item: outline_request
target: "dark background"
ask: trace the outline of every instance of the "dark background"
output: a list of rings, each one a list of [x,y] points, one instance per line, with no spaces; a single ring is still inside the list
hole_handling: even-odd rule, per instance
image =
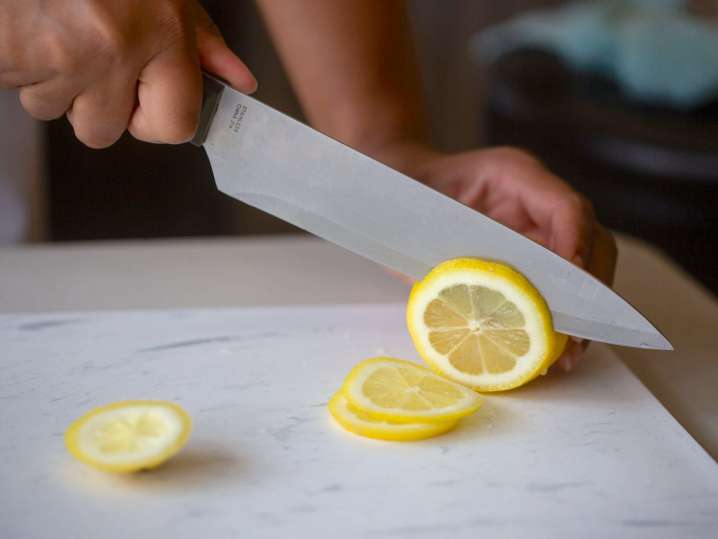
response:
[[[718,286],[718,104],[685,113],[627,102],[610,82],[593,75],[572,72],[555,57],[535,51],[519,51],[490,68],[478,66],[467,55],[467,40],[477,30],[528,8],[561,4],[557,1],[506,0],[502,2],[413,0],[408,3],[436,146],[451,152],[487,144],[518,144],[536,153],[554,170],[594,201],[600,219],[612,228],[647,240],[664,250],[715,292]],[[66,121],[60,120],[47,125],[48,170],[48,234],[51,241],[279,233],[297,232],[289,225],[228,198],[214,189],[210,167],[202,150],[188,145],[174,147],[143,144],[126,136],[110,150],[89,150],[76,142]],[[230,43],[256,75],[260,85],[257,98],[301,120],[302,115],[253,3],[207,0],[204,4]],[[700,11],[718,10],[718,2],[695,2]]]
[[[230,234],[259,234],[291,231],[289,225],[228,199],[213,188],[209,166],[202,151],[189,145],[178,147],[156,146],[140,143],[126,135],[115,147],[100,151],[87,149],[73,139],[71,129],[65,119],[50,123],[48,131],[49,169],[49,236],[52,241]],[[478,145],[482,141],[479,110],[485,93],[485,78],[469,59],[466,49],[469,37],[480,28],[532,6],[559,4],[555,1],[508,0],[503,2],[483,1],[438,2],[434,0],[416,0],[408,2],[433,126],[435,144],[446,150],[464,149]],[[246,1],[206,0],[204,4],[231,46],[250,67],[259,81],[258,99],[301,120],[301,112],[253,2]]]

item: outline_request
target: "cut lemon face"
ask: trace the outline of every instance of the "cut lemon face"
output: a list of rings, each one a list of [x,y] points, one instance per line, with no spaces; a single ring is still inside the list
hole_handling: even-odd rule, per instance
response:
[[[391,358],[381,357],[362,361],[350,372],[341,390],[350,404],[363,413],[378,420],[400,423],[412,423],[416,422],[437,423],[453,422],[476,411],[480,406],[482,401],[478,395],[465,386],[455,383],[415,363]]]
[[[179,451],[187,441],[191,428],[191,421],[187,413],[176,404],[163,401],[123,401],[97,408],[89,412],[71,424],[65,434],[65,442],[70,453],[79,460],[98,469],[115,472],[131,472],[153,468],[160,465]]]
[[[517,387],[531,380],[547,369],[555,359],[556,335],[553,329],[551,315],[546,302],[528,280],[515,270],[503,264],[476,259],[464,258],[445,262],[436,267],[421,281],[414,285],[407,307],[407,323],[410,334],[419,353],[426,362],[439,372],[456,381],[482,391],[498,391]]]
[[[442,434],[450,430],[456,425],[455,421],[439,423],[397,423],[376,419],[353,406],[340,390],[330,401],[328,405],[329,412],[341,426],[352,433],[371,438],[393,441],[413,441],[428,438]]]

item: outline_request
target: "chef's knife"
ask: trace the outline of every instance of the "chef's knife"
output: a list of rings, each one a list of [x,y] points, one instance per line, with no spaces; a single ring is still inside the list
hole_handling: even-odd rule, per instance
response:
[[[213,79],[207,77],[200,126],[193,142],[204,147],[209,157],[217,186],[224,193],[388,267],[418,279],[422,279],[431,268],[448,259],[471,256],[503,261],[520,270],[539,290],[549,304],[556,330],[578,337],[627,346],[672,350],[670,343],[636,310],[618,295],[591,275],[516,232],[412,179]]]

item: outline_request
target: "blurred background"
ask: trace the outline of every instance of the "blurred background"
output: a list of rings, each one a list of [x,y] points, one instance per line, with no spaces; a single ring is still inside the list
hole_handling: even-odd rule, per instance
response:
[[[717,0],[609,0],[589,4],[551,0],[466,0],[462,1],[408,0],[409,9],[435,144],[447,152],[498,143],[522,146],[539,156],[555,171],[594,201],[599,218],[611,228],[644,239],[659,247],[713,291],[718,293],[718,20]],[[0,116],[7,131],[0,135],[0,243],[230,235],[249,235],[297,232],[288,225],[216,192],[204,152],[189,145],[174,147],[145,145],[126,137],[108,150],[92,151],[76,142],[65,119],[41,125],[27,119],[11,93],[0,94]],[[254,72],[260,84],[257,98],[299,119],[303,116],[252,1],[208,0],[203,2],[229,42]]]

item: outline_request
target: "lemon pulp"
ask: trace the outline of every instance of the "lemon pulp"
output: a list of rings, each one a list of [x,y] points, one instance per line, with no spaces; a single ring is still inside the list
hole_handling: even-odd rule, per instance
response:
[[[436,267],[421,281],[414,285],[407,307],[407,324],[417,350],[426,362],[445,376],[481,391],[505,390],[522,385],[544,371],[555,358],[556,339],[548,306],[535,288],[520,273],[503,264],[476,259],[465,258],[445,262]]]
[[[387,357],[380,357],[362,361],[351,371],[342,388],[344,394],[352,405],[364,413],[376,419],[398,422],[441,422],[454,421],[477,410],[481,403],[480,397],[468,388],[445,378],[421,366],[411,362]]]
[[[152,468],[164,462],[180,450],[188,438],[191,427],[191,421],[185,411],[175,404],[162,401],[123,401],[94,409],[77,420],[68,428],[65,437],[67,448],[77,459],[96,468],[109,471],[128,472]]]

